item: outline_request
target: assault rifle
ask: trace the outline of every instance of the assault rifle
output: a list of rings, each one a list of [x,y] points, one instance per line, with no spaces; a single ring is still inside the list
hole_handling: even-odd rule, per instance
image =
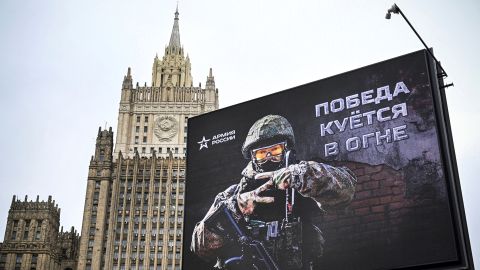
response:
[[[262,242],[251,238],[245,233],[247,229],[242,223],[238,223],[233,217],[231,212],[223,204],[220,210],[206,220],[206,223],[210,225],[209,228],[216,228],[220,231],[214,233],[219,233],[225,235],[233,244],[232,251],[236,248],[240,247],[239,253],[242,255],[236,256],[231,257],[225,261],[225,268],[229,270],[248,270],[252,269],[259,270],[280,270],[280,269]]]

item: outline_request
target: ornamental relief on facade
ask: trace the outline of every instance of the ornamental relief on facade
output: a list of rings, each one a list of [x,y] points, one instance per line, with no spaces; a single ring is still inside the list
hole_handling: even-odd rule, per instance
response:
[[[159,116],[155,121],[154,133],[159,140],[163,142],[170,141],[171,141],[173,137],[177,134],[177,130],[178,124],[176,119],[172,116],[168,116],[162,115],[164,116]]]

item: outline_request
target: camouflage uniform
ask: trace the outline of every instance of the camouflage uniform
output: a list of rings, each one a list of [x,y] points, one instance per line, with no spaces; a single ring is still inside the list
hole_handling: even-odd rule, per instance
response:
[[[282,220],[285,215],[285,190],[276,189],[282,181],[288,180],[295,193],[296,198],[294,209],[295,215],[302,219],[303,249],[303,269],[310,269],[311,264],[322,255],[324,240],[320,230],[313,223],[312,216],[318,216],[324,207],[336,206],[349,203],[353,197],[356,181],[355,177],[351,171],[346,168],[339,168],[312,161],[301,161],[273,172],[273,185],[255,179],[256,175],[260,173],[254,162],[250,161],[242,173],[242,177],[239,183],[231,186],[217,195],[212,205],[204,218],[196,224],[192,237],[191,250],[200,257],[207,261],[217,260],[216,268],[222,268],[225,259],[233,255],[229,253],[227,240],[221,235],[214,233],[219,228],[209,228],[206,221],[223,207],[228,208],[237,222],[248,220],[261,220],[266,222]],[[288,140],[290,145],[294,145],[293,131],[289,123],[282,117],[269,115],[256,122],[250,130],[242,150],[245,157],[249,157],[249,149],[259,141],[254,139],[262,136],[261,126],[269,128],[268,132],[263,131],[264,139],[267,134],[269,139],[281,139]],[[256,203],[257,196],[274,199],[266,203]],[[270,121],[275,121],[280,130],[268,126]],[[278,125],[278,118],[283,121],[282,125]],[[240,199],[243,194],[247,194],[246,198]]]

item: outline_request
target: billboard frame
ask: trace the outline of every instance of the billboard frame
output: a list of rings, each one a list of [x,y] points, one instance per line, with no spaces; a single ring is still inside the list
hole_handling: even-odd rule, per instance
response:
[[[430,80],[433,96],[434,107],[437,120],[438,133],[446,175],[447,186],[453,220],[457,245],[457,253],[459,256],[459,261],[455,263],[439,264],[437,268],[427,268],[430,269],[474,269],[473,258],[470,244],[462,193],[453,139],[445,90],[445,86],[442,75],[437,72],[437,61],[429,54],[427,50],[423,50],[425,53],[426,60],[429,71]]]
[[[409,266],[396,269],[474,269],[473,259],[469,237],[462,195],[457,163],[452,134],[449,114],[444,85],[443,78],[438,74],[436,61],[428,51],[424,49],[408,54],[417,53],[422,51],[425,58],[425,63],[428,74],[428,79],[432,96],[433,112],[436,122],[438,144],[445,174],[445,183],[447,190],[447,194],[450,205],[450,214],[454,228],[453,233],[455,238],[456,250],[458,260],[454,261]],[[318,80],[320,81],[356,71],[369,66],[391,60],[387,59],[376,63]],[[183,241],[182,258],[182,266],[184,265],[185,253],[189,248],[190,244]],[[318,81],[315,81],[304,84],[280,91],[279,92],[284,92],[308,85]],[[190,191],[188,183],[185,187],[185,206],[188,207],[188,198],[187,193]],[[238,106],[251,101],[247,101],[232,106],[215,111],[206,114],[216,113],[225,109]],[[187,160],[186,179],[188,179],[188,164],[189,156],[193,152],[187,151]],[[278,93],[271,94],[253,99],[252,100],[262,99]],[[202,115],[187,119],[189,122],[193,119],[197,119],[203,117]],[[184,223],[183,230],[184,237],[188,232]],[[188,134],[191,134],[191,126],[188,122]],[[404,56],[404,55],[392,58],[393,59]],[[189,138],[189,142],[194,140]]]

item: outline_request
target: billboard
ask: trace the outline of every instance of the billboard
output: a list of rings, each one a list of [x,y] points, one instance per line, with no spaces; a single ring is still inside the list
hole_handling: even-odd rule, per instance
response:
[[[439,85],[434,64],[425,50],[409,54],[192,118],[188,121],[188,143],[183,256],[183,269],[211,269],[215,266],[221,269],[403,269],[415,267],[423,269],[473,269],[470,249],[444,94]]]

